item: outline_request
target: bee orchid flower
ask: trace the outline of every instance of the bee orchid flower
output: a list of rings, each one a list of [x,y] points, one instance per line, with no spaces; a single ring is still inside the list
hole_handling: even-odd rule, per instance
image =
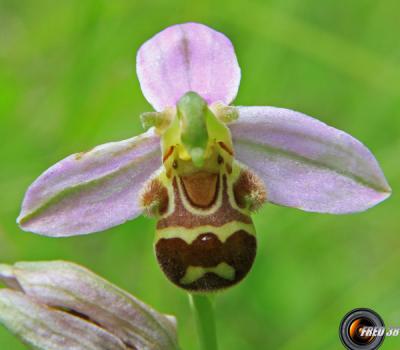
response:
[[[343,214],[364,211],[387,198],[391,190],[374,156],[363,144],[348,134],[304,114],[283,108],[231,106],[239,87],[241,73],[232,44],[226,36],[202,24],[186,23],[167,28],[142,45],[137,54],[137,72],[143,94],[155,110],[141,115],[146,132],[130,139],[98,146],[87,152],[70,155],[46,171],[28,188],[17,223],[25,230],[53,237],[71,236],[101,231],[135,218],[144,213],[157,219],[155,250],[158,261],[166,276],[177,286],[193,292],[215,291],[234,285],[245,277],[252,265],[256,252],[256,234],[251,214],[266,202],[313,212]]]

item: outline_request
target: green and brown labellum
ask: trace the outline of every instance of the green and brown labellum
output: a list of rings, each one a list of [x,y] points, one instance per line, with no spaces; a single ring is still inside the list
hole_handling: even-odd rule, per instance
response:
[[[178,172],[181,163],[174,168],[171,178],[167,177],[165,171],[149,182],[147,189],[143,195],[142,201],[146,203],[150,209],[150,214],[158,216],[155,245],[156,256],[161,268],[170,281],[180,287],[193,292],[202,292],[217,291],[234,285],[243,279],[250,270],[255,258],[257,245],[254,226],[250,214],[250,210],[242,204],[254,187],[247,179],[251,177],[248,170],[243,170],[238,163],[234,162],[230,173],[216,158],[215,162],[220,165],[219,172],[199,171],[183,175]]]
[[[188,176],[175,176],[172,181],[173,193],[173,210],[170,214],[159,219],[157,226],[157,234],[155,248],[158,261],[163,271],[170,280],[181,288],[198,292],[213,291],[232,286],[244,278],[252,266],[256,253],[256,240],[254,227],[250,216],[238,207],[236,203],[232,201],[234,197],[226,173],[216,174],[204,172],[198,172]]]
[[[234,285],[243,279],[250,270],[255,259],[257,246],[254,226],[250,215],[265,199],[265,189],[258,177],[234,160],[234,152],[229,130],[207,107],[202,98],[194,93],[187,93],[178,104],[176,117],[162,136],[163,170],[149,181],[142,195],[142,204],[146,213],[157,218],[155,246],[156,256],[162,270],[170,281],[182,288],[192,292],[208,292],[217,291]],[[197,149],[201,149],[201,157],[196,159],[197,155],[192,151]]]
[[[253,263],[256,252],[256,237],[243,230],[239,230],[232,233],[226,241],[221,242],[215,233],[209,232],[199,234],[195,240],[189,244],[180,238],[159,239],[156,244],[156,252],[158,260],[162,269],[168,278],[174,283],[180,287],[195,292],[203,292],[214,291],[229,287],[241,281],[248,273]]]

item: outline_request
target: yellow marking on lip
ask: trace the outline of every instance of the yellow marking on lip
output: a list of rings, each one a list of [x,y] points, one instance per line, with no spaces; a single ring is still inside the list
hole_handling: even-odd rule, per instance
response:
[[[187,244],[191,244],[200,234],[210,232],[216,235],[223,244],[231,235],[237,231],[242,230],[246,231],[249,234],[255,236],[255,228],[253,224],[247,224],[237,221],[232,221],[218,227],[210,225],[205,225],[199,226],[192,228],[188,228],[177,226],[170,227],[158,230],[156,230],[156,240],[164,238],[166,239],[177,238],[184,240]]]
[[[160,218],[162,218],[166,217],[170,215],[175,211],[175,207],[174,190],[172,185],[172,181],[168,178],[166,173],[165,168],[160,168],[160,171],[156,175],[161,182],[166,188],[168,192],[169,203],[167,212],[163,214]]]
[[[233,190],[233,186],[238,179],[242,170],[248,168],[237,161],[235,159],[232,165],[233,170],[231,176],[227,177],[228,187],[228,192],[227,190],[229,201],[231,207],[239,211],[248,215],[250,214],[249,210],[241,208],[237,205],[234,195]]]
[[[230,281],[234,280],[235,276],[235,269],[231,266],[224,262],[223,262],[214,267],[189,266],[186,270],[184,277],[181,278],[180,283],[183,284],[190,284],[198,280],[203,277],[207,273],[213,273],[220,277]]]

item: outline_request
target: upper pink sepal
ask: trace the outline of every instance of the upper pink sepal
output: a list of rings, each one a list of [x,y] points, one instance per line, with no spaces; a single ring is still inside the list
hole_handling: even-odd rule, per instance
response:
[[[363,144],[348,134],[301,113],[282,108],[268,107],[238,107],[239,115],[238,121],[230,125],[237,159],[252,168],[265,182],[268,200],[274,203],[309,211],[339,214],[363,211],[375,205],[388,197],[391,190],[374,156]]]
[[[143,94],[156,110],[162,110],[168,106],[175,106],[180,97],[189,91],[195,91],[205,99],[209,104],[216,101],[220,101],[229,104],[236,96],[240,81],[240,70],[232,44],[226,36],[204,25],[196,23],[186,23],[169,27],[156,35],[142,45],[137,54],[137,72]]]
[[[51,167],[40,176],[29,188],[23,201],[21,213],[17,220],[19,224],[24,230],[54,237],[75,235],[101,231],[124,222],[141,214],[142,210],[139,203],[139,196],[144,184],[161,165],[160,139],[151,129],[145,133],[127,140],[100,145],[87,152],[74,154],[62,160]]]

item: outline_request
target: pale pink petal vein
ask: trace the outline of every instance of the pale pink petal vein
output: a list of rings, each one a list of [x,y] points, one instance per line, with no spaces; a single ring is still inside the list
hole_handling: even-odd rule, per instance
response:
[[[75,154],[68,157],[54,165],[41,175],[30,187],[25,196],[18,222],[24,230],[54,236],[66,236],[100,231],[122,223],[141,214],[138,197],[143,185],[148,179],[161,165],[161,156],[159,138],[152,129],[145,134],[123,141],[113,142],[98,146],[88,152]]]
[[[333,213],[338,214],[362,211],[377,204],[389,196],[391,190],[374,156],[363,144],[348,134],[301,113],[282,108],[268,107],[239,107],[239,121],[230,125],[236,152],[237,159],[250,167],[262,177],[267,187],[268,199],[274,203],[310,211]]]
[[[161,110],[168,106],[174,106],[181,96],[190,91],[195,91],[205,99],[209,104],[216,101],[220,101],[229,104],[236,96],[240,81],[240,70],[232,44],[226,36],[206,26],[196,23],[187,23],[171,26],[159,33],[142,45],[138,52],[137,59],[137,72],[143,94],[156,110]]]

